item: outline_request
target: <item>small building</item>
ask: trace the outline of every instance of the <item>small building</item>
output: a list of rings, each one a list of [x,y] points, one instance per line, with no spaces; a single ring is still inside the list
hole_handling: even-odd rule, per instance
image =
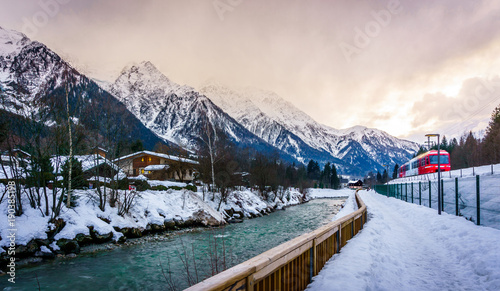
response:
[[[357,189],[362,187],[363,186],[363,182],[360,180],[352,180],[347,183],[347,187],[354,189]]]
[[[193,180],[195,175],[195,168],[199,163],[190,159],[166,154],[149,151],[140,151],[138,152],[115,159],[114,162],[124,171],[127,176],[134,176],[143,175],[152,180],[171,180],[185,182]]]
[[[121,172],[121,169],[115,164],[109,160],[96,153],[89,155],[74,155],[73,157],[77,160],[82,164],[82,169],[84,173],[86,180],[95,180],[97,179],[107,181],[115,176]],[[61,175],[63,165],[65,164],[69,156],[57,156],[50,159],[56,175]],[[125,175],[120,175],[117,177],[121,178],[121,176],[125,177]]]

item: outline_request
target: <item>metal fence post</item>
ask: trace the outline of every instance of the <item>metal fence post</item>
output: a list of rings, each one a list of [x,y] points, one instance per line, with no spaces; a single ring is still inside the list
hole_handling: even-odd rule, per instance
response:
[[[441,180],[439,184],[441,185],[439,185],[441,188],[441,208],[443,212],[444,210],[444,180]]]
[[[429,179],[429,208],[433,208],[431,206],[431,182]]]
[[[413,193],[413,182],[411,182],[411,203],[413,204],[414,201],[413,196],[414,196]]]
[[[478,174],[476,177],[476,192],[477,216],[477,225],[480,225],[480,177]]]
[[[458,177],[456,177],[455,180],[455,199],[456,203],[455,204],[456,216],[460,215],[459,214],[458,199]]]
[[[421,181],[419,181],[419,205],[421,205]]]

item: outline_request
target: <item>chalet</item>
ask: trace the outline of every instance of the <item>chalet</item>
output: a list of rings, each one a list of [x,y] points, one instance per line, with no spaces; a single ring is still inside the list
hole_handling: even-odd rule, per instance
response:
[[[194,180],[195,168],[198,162],[186,158],[148,151],[141,151],[118,158],[114,162],[124,171],[127,176],[134,176],[143,175],[152,180],[172,180],[184,182]]]
[[[109,160],[96,153],[97,154],[85,155],[74,155],[73,157],[77,160],[82,164],[82,169],[87,180],[95,180],[97,176],[101,180],[107,180],[112,178],[119,174],[121,170],[118,166]],[[62,167],[66,162],[69,157],[67,156],[57,156],[50,159],[56,175],[60,175],[62,171]]]
[[[350,188],[356,189],[358,188],[362,188],[363,184],[364,183],[360,180],[352,180],[348,182],[347,185]]]

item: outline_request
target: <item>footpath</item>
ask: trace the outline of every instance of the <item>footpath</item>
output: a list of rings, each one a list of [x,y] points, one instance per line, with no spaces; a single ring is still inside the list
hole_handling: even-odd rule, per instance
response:
[[[462,217],[446,214],[439,216],[435,210],[380,195],[373,191],[359,191],[360,196],[368,208],[368,220],[363,230],[344,247],[339,254],[334,255],[309,286],[307,290],[500,290],[500,230],[476,225]]]

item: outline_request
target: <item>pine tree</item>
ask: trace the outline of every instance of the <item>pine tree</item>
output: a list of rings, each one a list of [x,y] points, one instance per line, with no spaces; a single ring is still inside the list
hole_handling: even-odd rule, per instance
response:
[[[488,126],[486,130],[486,134],[484,140],[484,161],[491,164],[500,162],[500,106],[495,108],[492,114],[491,119]]]
[[[324,169],[322,173],[322,179],[321,179],[324,183],[325,187],[330,188],[331,186],[330,182],[331,180],[331,167],[329,162],[328,161],[325,165]]]
[[[398,178],[397,172],[398,174],[399,165],[396,163],[394,167],[392,178],[394,179]]]
[[[447,142],[446,136],[443,135],[443,137],[440,145],[440,149],[447,151],[448,151],[448,140]]]
[[[336,169],[335,164],[331,164],[331,187],[334,189],[340,189],[340,180],[337,174],[337,170]]]

